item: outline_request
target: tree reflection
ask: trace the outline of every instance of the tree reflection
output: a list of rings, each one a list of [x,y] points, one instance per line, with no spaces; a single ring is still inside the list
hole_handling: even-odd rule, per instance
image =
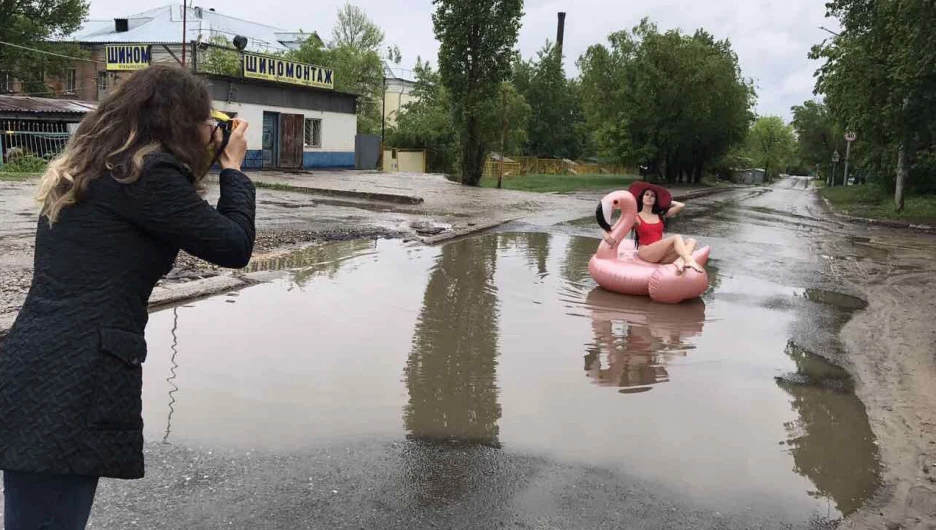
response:
[[[627,296],[607,291],[599,287],[592,290],[585,300],[592,319],[593,341],[586,345],[584,368],[588,376],[598,385],[620,387],[623,394],[649,391],[653,385],[670,381],[665,366],[668,359],[674,356],[685,356],[693,347],[685,341],[702,333],[705,319],[705,304],[701,299],[678,304],[663,304],[655,302],[646,297]]]
[[[572,237],[569,241],[566,250],[566,256],[561,268],[562,277],[570,284],[581,284],[586,281],[591,281],[588,269],[588,264],[598,247],[601,240],[592,238],[580,237]]]
[[[785,443],[794,459],[794,471],[812,481],[817,490],[810,494],[818,498],[832,499],[843,516],[853,513],[873,494],[878,484],[878,452],[864,406],[851,390],[852,385],[848,374],[841,368],[830,364],[823,359],[790,342],[784,352],[796,363],[797,373],[777,379],[778,385],[793,398],[791,404],[799,419],[785,424],[788,435]]]
[[[495,378],[498,352],[498,305],[494,277],[498,246],[496,235],[468,239],[444,245],[426,287],[422,310],[416,325],[412,350],[405,369],[405,378],[410,400],[404,409],[404,420],[409,439],[498,446],[498,421],[501,415]]]
[[[519,251],[525,259],[528,267],[536,273],[538,277],[545,277],[548,272],[547,268],[551,239],[551,235],[547,233],[531,232],[512,232],[497,234],[498,245],[501,250],[513,249]]]

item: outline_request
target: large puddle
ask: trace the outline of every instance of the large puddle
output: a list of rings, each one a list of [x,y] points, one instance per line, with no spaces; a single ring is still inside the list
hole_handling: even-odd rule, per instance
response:
[[[877,452],[864,409],[839,371],[789,341],[797,303],[832,311],[836,302],[826,292],[807,296],[783,286],[711,269],[716,295],[680,306],[659,305],[646,299],[614,295],[596,288],[586,269],[597,240],[546,233],[493,233],[432,248],[406,245],[398,241],[348,242],[317,249],[256,268],[299,268],[287,277],[224,296],[154,313],[147,331],[150,351],[145,372],[144,414],[150,439],[290,451],[316,444],[359,438],[397,440],[407,438],[456,445],[477,444],[574,463],[612,468],[644,478],[715,509],[774,513],[785,523],[797,524],[816,517],[833,519],[856,510],[877,485]],[[787,300],[783,303],[744,303],[747,296]]]

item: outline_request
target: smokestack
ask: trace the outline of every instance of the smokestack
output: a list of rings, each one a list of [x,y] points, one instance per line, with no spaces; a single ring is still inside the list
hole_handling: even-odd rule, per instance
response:
[[[561,58],[562,54],[564,36],[564,30],[566,14],[565,12],[558,12],[558,24],[556,42],[556,46]]]

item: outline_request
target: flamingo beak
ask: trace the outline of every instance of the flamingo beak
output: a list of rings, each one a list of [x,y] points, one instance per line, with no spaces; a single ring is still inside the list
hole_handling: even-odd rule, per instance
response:
[[[596,210],[596,218],[600,227],[608,233],[612,230],[611,222],[613,213],[613,202],[608,199],[600,201]]]

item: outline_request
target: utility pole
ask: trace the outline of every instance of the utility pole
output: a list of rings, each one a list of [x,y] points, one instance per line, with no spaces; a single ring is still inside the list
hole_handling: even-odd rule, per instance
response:
[[[182,0],[182,37],[181,41],[182,45],[182,49],[181,60],[183,68],[187,67],[186,66],[186,62],[187,20],[187,8],[186,4],[187,0]]]
[[[378,159],[378,169],[383,172],[384,166],[385,135],[386,129],[386,103],[387,81],[386,69],[385,68],[382,85],[382,121],[381,132],[380,151]]]
[[[497,188],[501,190],[504,174],[505,151],[508,128],[507,111],[506,107],[507,101],[507,91],[506,87],[502,87],[502,100],[503,118],[501,142],[500,165]]]
[[[849,166],[851,144],[857,139],[855,132],[850,132],[845,135],[846,142],[847,140],[846,154],[843,184],[844,186],[848,186]]]

